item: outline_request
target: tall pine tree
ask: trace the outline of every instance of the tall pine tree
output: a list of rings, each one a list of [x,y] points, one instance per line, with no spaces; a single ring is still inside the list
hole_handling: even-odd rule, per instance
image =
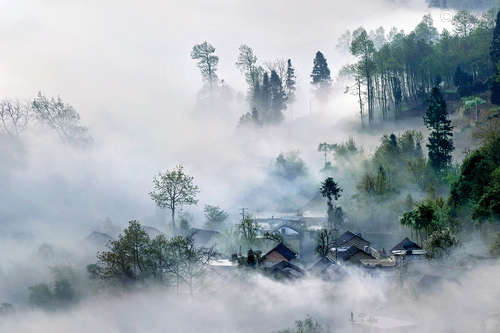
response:
[[[448,118],[447,105],[438,87],[434,87],[432,90],[428,108],[424,116],[424,123],[431,132],[429,136],[429,141],[427,145],[428,151],[429,162],[432,168],[438,173],[442,173],[451,163],[454,147],[452,139],[453,134],[452,129],[451,122]]]
[[[331,82],[330,71],[328,66],[327,61],[323,54],[319,50],[314,57],[313,64],[313,69],[311,75],[312,80],[312,84],[319,87],[324,88],[330,87]]]
[[[288,103],[293,103],[294,99],[295,101],[296,79],[295,70],[292,65],[291,60],[292,59],[288,59],[287,62],[287,68],[285,86],[286,92],[286,96]]]
[[[496,25],[493,33],[493,37],[491,46],[490,51],[490,55],[493,66],[494,74],[491,90],[491,103],[493,104],[500,105],[500,74],[499,70],[500,60],[500,10],[497,15]]]
[[[272,69],[270,77],[270,90],[271,96],[270,100],[269,121],[272,123],[278,123],[282,121],[283,117],[282,110],[286,109],[286,96],[283,87],[282,82],[279,76],[274,69],[273,71]]]

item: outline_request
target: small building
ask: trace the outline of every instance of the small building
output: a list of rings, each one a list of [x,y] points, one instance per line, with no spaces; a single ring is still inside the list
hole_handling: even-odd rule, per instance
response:
[[[334,243],[334,247],[342,248],[343,247],[347,248],[353,246],[357,247],[358,249],[363,250],[371,245],[371,243],[363,238],[362,237],[360,233],[356,234],[349,231],[346,231],[346,232],[336,239]]]
[[[331,272],[332,272],[336,271],[338,267],[336,263],[331,259],[327,257],[322,257],[316,262],[312,265],[310,266],[308,270],[311,274],[320,276],[323,275],[327,275]]]
[[[301,268],[287,261],[284,260],[266,269],[269,274],[276,279],[296,279],[301,278],[305,276],[305,271]]]
[[[339,262],[358,265],[361,264],[361,260],[365,260],[370,259],[372,260],[377,259],[369,253],[353,245],[348,247],[341,247],[334,249],[331,255],[330,259],[333,259]]]
[[[420,246],[406,237],[406,238],[396,245],[391,249],[391,254],[398,262],[402,260],[412,260],[416,259],[423,258],[426,253]]]
[[[410,252],[414,250],[422,250],[422,249],[419,245],[412,241],[407,237],[397,244],[391,249],[391,253],[402,251]]]
[[[283,261],[289,262],[294,260],[297,256],[295,252],[291,250],[291,249],[281,242],[280,243],[264,255],[261,259],[262,264],[266,267],[270,267],[274,265]]]

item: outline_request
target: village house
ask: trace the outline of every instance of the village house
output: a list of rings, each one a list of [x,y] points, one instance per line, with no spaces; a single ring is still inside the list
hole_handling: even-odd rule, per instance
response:
[[[339,237],[335,240],[334,245],[335,248],[347,248],[353,246],[357,247],[359,249],[363,250],[371,245],[371,242],[368,241],[363,238],[362,237],[360,233],[358,234],[353,233],[349,231],[347,231],[344,233]]]
[[[270,267],[274,265],[283,261],[289,262],[295,260],[298,255],[283,243],[281,241],[279,244],[269,251],[261,258],[261,262],[264,267]]]
[[[404,260],[411,261],[424,258],[426,251],[424,250],[417,244],[406,237],[406,238],[392,248],[391,251],[392,256],[398,263]]]

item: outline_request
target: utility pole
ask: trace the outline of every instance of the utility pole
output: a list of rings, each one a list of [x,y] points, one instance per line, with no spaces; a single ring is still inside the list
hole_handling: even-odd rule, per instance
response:
[[[245,219],[245,210],[249,211],[248,210],[248,208],[241,208],[241,211],[242,221],[246,220]]]

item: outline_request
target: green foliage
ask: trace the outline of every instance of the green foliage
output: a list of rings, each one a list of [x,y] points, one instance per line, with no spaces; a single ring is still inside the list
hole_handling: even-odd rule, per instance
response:
[[[470,154],[463,162],[460,169],[458,180],[451,185],[449,202],[454,214],[458,214],[460,211],[465,212],[466,215],[471,214],[473,218],[482,221],[490,219],[498,218],[499,211],[498,202],[500,185],[500,171],[498,171],[500,164],[500,137],[498,137]]]
[[[458,245],[458,241],[449,228],[445,228],[443,229],[434,231],[428,238],[425,243],[424,248],[426,251],[426,256],[430,258],[441,258],[445,256],[450,254],[451,250]]]
[[[280,177],[284,179],[292,181],[307,174],[307,169],[305,163],[300,156],[298,151],[293,151],[286,153],[280,153],[276,159],[275,166],[275,174]]]
[[[218,80],[216,72],[219,59],[218,57],[214,55],[215,49],[212,45],[205,41],[203,43],[195,45],[192,50],[191,54],[191,58],[196,61],[201,73],[203,80],[208,83],[210,87],[212,87],[217,84],[217,80]]]
[[[228,215],[224,210],[217,206],[207,205],[205,205],[204,210],[206,221],[206,227],[213,230],[220,230],[224,228],[224,223],[228,217]]]
[[[328,66],[327,61],[323,54],[318,50],[313,61],[313,69],[311,75],[312,80],[312,84],[320,87],[321,88],[329,88],[331,83],[330,70]]]
[[[342,210],[338,211],[334,208],[333,203],[333,199],[338,200],[340,197],[343,190],[333,179],[332,177],[328,177],[321,185],[320,192],[323,197],[327,198],[327,202],[328,228],[333,230],[335,227],[335,222],[339,222],[343,217]]]
[[[440,198],[435,200],[427,199],[415,204],[413,209],[403,214],[403,216],[400,221],[401,225],[409,228],[414,231],[418,239],[422,241],[434,232],[442,230],[449,225],[449,210],[444,200]]]
[[[493,66],[495,80],[494,78],[491,89],[492,92],[491,97],[491,103],[496,105],[500,105],[500,82],[498,81],[499,73],[500,73],[498,68],[500,64],[500,12],[498,12],[496,23],[493,33],[493,36],[490,48],[490,52],[491,62]]]
[[[158,236],[151,240],[142,227],[137,221],[131,221],[128,226],[116,241],[111,241],[108,250],[97,254],[97,264],[86,267],[92,277],[107,281],[117,281],[124,285],[133,285],[139,282],[155,281],[163,284],[174,281],[178,289],[181,284],[187,284],[192,293],[193,281],[202,275],[208,262],[216,256],[212,248],[197,247],[192,239],[180,236],[169,239],[162,235]]]
[[[239,235],[241,240],[243,241],[244,245],[250,248],[256,245],[257,241],[257,237],[260,227],[256,221],[252,217],[247,215],[241,222],[238,226]]]
[[[30,292],[29,296],[29,300],[32,305],[43,308],[48,309],[53,306],[53,295],[48,285],[44,283],[41,283],[28,288]]]
[[[398,136],[392,134],[388,136],[384,135],[372,158],[366,165],[367,169],[358,182],[357,187],[358,192],[369,197],[377,197],[381,199],[385,196],[397,193],[403,189],[416,185],[424,190],[434,185],[434,177],[427,167],[425,157],[424,159],[421,145],[422,139],[422,133],[415,131],[409,130]]]
[[[428,144],[427,143],[429,161],[430,165],[438,174],[442,174],[450,165],[454,148],[453,142],[451,138],[453,135],[451,122],[448,118],[448,115],[446,103],[438,87],[433,87],[428,109],[424,117],[424,123],[431,131]]]
[[[433,87],[441,85],[450,92],[454,90],[454,74],[460,66],[462,73],[471,73],[466,85],[462,85],[461,93],[465,96],[465,92],[481,93],[487,91],[488,87],[487,83],[494,72],[490,62],[489,52],[493,31],[492,11],[479,17],[467,12],[458,12],[453,21],[456,29],[451,33],[445,29],[439,36],[430,16],[426,15],[413,31],[409,33],[395,29],[386,39],[387,43],[380,43],[377,34],[368,34],[362,27],[352,34],[351,53],[359,59],[356,63],[347,67],[349,70],[343,72],[353,78],[353,88],[358,96],[362,121],[367,110],[370,124],[375,121],[375,112],[381,112],[381,120],[397,119],[407,115],[413,115],[421,110]],[[379,45],[375,46],[374,40]]]
[[[60,308],[67,307],[77,302],[79,298],[74,286],[78,281],[76,274],[70,266],[56,266],[51,269],[53,277],[53,281],[51,284],[41,283],[28,288],[29,290],[29,300],[32,305],[45,310],[54,310]]]
[[[293,66],[292,65],[291,59],[288,59],[287,62],[286,78],[285,83],[286,97],[288,102],[291,103],[295,100],[296,80],[295,70]]]

